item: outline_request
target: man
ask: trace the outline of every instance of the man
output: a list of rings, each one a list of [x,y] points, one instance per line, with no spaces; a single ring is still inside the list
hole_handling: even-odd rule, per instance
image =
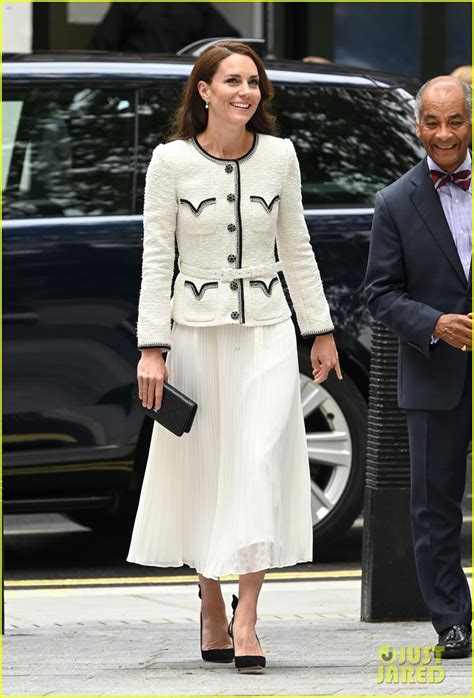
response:
[[[398,398],[400,407],[406,410],[410,448],[411,474],[411,515],[416,563],[420,587],[446,658],[469,656],[471,640],[471,603],[469,587],[460,562],[461,503],[465,484],[467,452],[470,438],[472,318],[471,309],[471,157],[469,149],[471,129],[471,88],[454,77],[436,77],[423,85],[416,98],[415,116],[417,134],[428,155],[422,161],[377,195],[366,279],[366,290],[370,312],[399,337]]]

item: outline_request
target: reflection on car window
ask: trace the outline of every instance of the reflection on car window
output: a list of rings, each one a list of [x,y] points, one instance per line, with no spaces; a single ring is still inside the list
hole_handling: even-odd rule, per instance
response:
[[[413,114],[413,100],[406,91],[333,87],[290,85],[275,85],[274,111],[278,116],[282,136],[291,138],[297,151],[302,172],[304,205],[373,204],[376,192],[390,183],[419,161],[423,154],[415,134]]]
[[[165,141],[170,132],[172,122],[185,82],[169,82],[161,85],[154,85],[153,89],[145,89],[140,91],[138,112],[139,116],[139,131],[137,151],[137,200],[135,209],[137,213],[143,213],[143,197],[146,171],[150,162],[154,148]]]
[[[2,181],[4,218],[81,216],[86,215],[115,215],[131,213],[131,204],[133,177],[133,134],[134,112],[132,95],[85,87],[67,88],[61,85],[61,89],[34,89],[4,94],[3,111],[4,122],[2,147],[4,155]]]
[[[2,106],[2,191],[5,189],[10,168],[14,145],[16,140],[16,136],[23,106],[22,101],[11,101],[9,102],[4,102]]]

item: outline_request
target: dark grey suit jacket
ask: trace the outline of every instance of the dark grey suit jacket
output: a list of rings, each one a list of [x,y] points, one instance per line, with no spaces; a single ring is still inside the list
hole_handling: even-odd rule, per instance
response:
[[[447,313],[468,313],[471,309],[471,276],[467,280],[437,193],[431,183],[426,158],[395,182],[377,194],[365,284],[369,309],[373,316],[392,330],[400,339],[398,366],[398,398],[400,407],[405,409],[446,410],[453,409],[461,398],[471,354],[454,348],[443,341],[431,344],[433,328],[440,315]]]

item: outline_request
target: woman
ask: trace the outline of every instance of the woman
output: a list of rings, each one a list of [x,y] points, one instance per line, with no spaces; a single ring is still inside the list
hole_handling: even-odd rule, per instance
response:
[[[140,398],[145,407],[160,406],[163,382],[167,380],[199,403],[192,431],[180,439],[155,424],[128,560],[143,565],[195,567],[200,577],[201,608],[201,647],[203,659],[234,662],[239,670],[258,671],[265,666],[265,656],[256,635],[257,603],[266,569],[312,560],[312,531],[308,458],[301,405],[295,330],[277,271],[283,269],[302,333],[316,336],[311,353],[315,382],[323,382],[332,368],[342,378],[332,333],[333,327],[304,220],[298,162],[291,141],[276,138],[274,120],[267,108],[273,92],[261,61],[252,49],[238,42],[220,42],[203,53],[194,66],[176,117],[171,141],[155,149],[147,174],[145,192],[143,273],[139,308],[138,343],[142,353],[137,372]],[[234,616],[229,632],[219,578],[229,574],[239,574],[239,600],[233,598]],[[178,246],[180,272],[175,282],[171,309],[170,300],[176,241]],[[275,240],[280,262],[275,262]],[[165,366],[163,354],[171,349]]]

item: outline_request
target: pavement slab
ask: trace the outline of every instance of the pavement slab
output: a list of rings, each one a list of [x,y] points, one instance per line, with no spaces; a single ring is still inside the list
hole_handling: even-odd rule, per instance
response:
[[[261,599],[258,632],[267,657],[267,670],[260,676],[238,674],[232,664],[222,665],[202,663],[199,650],[199,603],[194,585],[62,589],[59,595],[48,589],[9,590],[6,595],[6,621],[3,639],[3,696],[166,696],[379,695],[471,695],[471,659],[431,662],[429,666],[437,666],[439,683],[427,682],[422,672],[409,683],[403,683],[400,663],[398,681],[377,682],[383,665],[377,653],[388,644],[399,654],[402,647],[426,647],[436,640],[431,624],[424,622],[364,623],[359,620],[360,580],[266,583]],[[227,602],[237,590],[236,584],[226,584],[223,590]]]

